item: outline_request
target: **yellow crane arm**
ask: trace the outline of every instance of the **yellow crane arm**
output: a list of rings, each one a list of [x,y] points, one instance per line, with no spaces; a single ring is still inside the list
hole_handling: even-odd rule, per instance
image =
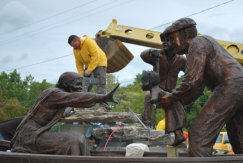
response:
[[[102,31],[100,31],[96,34],[96,38],[100,37],[104,37],[116,39],[120,40],[120,41],[134,44],[139,45],[155,48],[157,48],[161,49],[162,47],[162,43],[160,39],[160,32],[131,27],[122,25],[118,25],[116,19],[113,19],[112,21],[106,30]],[[221,40],[216,40],[240,63],[242,66],[243,64],[243,44],[239,43],[225,41]]]

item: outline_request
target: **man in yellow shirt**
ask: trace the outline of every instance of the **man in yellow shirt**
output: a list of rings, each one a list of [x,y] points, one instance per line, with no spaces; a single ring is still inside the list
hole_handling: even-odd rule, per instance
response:
[[[86,77],[90,76],[92,72],[94,75],[94,77],[98,79],[97,86],[97,93],[100,94],[106,94],[106,75],[107,59],[106,55],[93,39],[92,39],[86,35],[79,37],[75,35],[71,35],[68,39],[68,43],[73,47],[74,57],[75,55],[76,66],[79,74],[82,76],[84,75]],[[102,104],[103,107],[104,105],[107,109],[107,105]],[[89,91],[92,90],[90,86]]]

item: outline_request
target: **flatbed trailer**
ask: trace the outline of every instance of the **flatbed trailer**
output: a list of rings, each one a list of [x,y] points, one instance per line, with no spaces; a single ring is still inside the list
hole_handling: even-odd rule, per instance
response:
[[[91,156],[76,156],[58,155],[38,154],[22,153],[4,152],[0,152],[0,162],[3,163],[132,163],[136,162],[143,163],[164,163],[179,162],[202,163],[214,163],[219,162],[224,163],[238,163],[243,162],[243,155],[221,155],[209,157],[188,157],[184,154],[179,157],[175,158],[170,158],[166,157],[166,153],[152,152],[145,152],[144,157],[125,157],[125,152],[119,151],[91,151]]]

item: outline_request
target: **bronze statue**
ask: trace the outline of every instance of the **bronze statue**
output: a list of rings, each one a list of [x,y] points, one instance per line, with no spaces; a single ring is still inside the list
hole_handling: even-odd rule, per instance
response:
[[[22,117],[18,117],[11,119],[3,121],[0,122],[0,139],[1,141],[1,137],[2,135],[2,140],[6,140],[11,141],[15,133],[16,129],[22,120],[23,120],[24,116],[20,116]]]
[[[143,61],[153,66],[153,71],[158,73],[159,71],[159,62],[160,50],[150,49],[143,51],[140,55]],[[153,108],[152,104],[150,102],[151,98],[150,91],[149,88],[146,92],[144,102],[143,108],[142,119],[143,123],[148,126],[152,126],[152,120],[151,115]]]
[[[61,75],[56,86],[56,87],[47,89],[42,93],[40,95],[18,127],[13,138],[11,142],[11,151],[14,152],[32,153],[49,154],[74,155],[90,155],[90,153],[86,143],[85,137],[82,135],[77,136],[66,133],[56,133],[48,131],[54,124],[59,121],[62,116],[64,112],[66,107],[89,107],[93,106],[97,103],[104,102],[114,102],[113,95],[116,90],[118,86],[106,95],[101,94],[87,93],[81,92],[81,77],[79,74],[72,72],[66,72]]]
[[[151,49],[143,51],[140,55],[144,62],[151,64],[153,67],[153,71],[158,72],[159,74],[159,87],[166,91],[171,92],[176,86],[177,81],[179,72],[181,71],[185,71],[186,62],[186,58],[184,56],[176,55],[172,49],[168,49],[164,50],[159,50]],[[186,123],[186,119],[183,106],[181,105],[173,105],[175,106],[170,109],[166,110],[165,111],[166,128],[165,129],[166,133],[175,132],[176,138],[174,145],[178,145],[179,143],[183,142],[185,138],[184,138],[182,130]],[[152,104],[150,103],[151,99],[151,96],[150,91],[146,91],[146,93],[144,103],[144,107],[142,117],[143,120],[146,125],[151,126],[151,122]],[[162,41],[167,38],[165,38],[161,34],[161,39]],[[158,104],[156,107],[158,108],[162,106]],[[175,117],[177,115],[180,117]],[[176,106],[177,108],[174,107]],[[176,113],[173,112],[178,112]],[[178,113],[183,113],[181,114]],[[183,119],[181,120],[178,119]]]
[[[174,22],[171,26],[167,27],[163,33],[168,39],[166,43],[170,49],[174,49],[175,54],[187,54],[187,63],[186,70],[183,81],[178,88],[170,93],[168,92],[163,96],[159,98],[162,106],[167,107],[180,100],[184,104],[190,103],[202,94],[205,86],[206,86],[213,91],[210,98],[192,123],[189,130],[189,156],[212,156],[212,148],[220,131],[226,123],[229,139],[235,153],[243,153],[243,74],[243,68],[214,38],[205,35],[197,36],[196,22],[189,18],[183,18]]]
[[[185,140],[182,129],[185,125],[186,123],[186,119],[184,109],[181,103],[179,101],[174,103],[170,107],[165,109],[165,116],[166,114],[165,121],[166,119],[165,126],[165,133],[175,132],[175,140],[173,144],[173,146],[177,146],[178,145]],[[148,96],[152,98],[149,99],[149,102],[154,103],[157,101],[157,97],[161,94],[165,93],[161,88],[159,84],[160,84],[160,78],[158,73],[154,71],[145,71],[147,72],[143,72],[141,80],[142,84],[142,88],[143,90],[151,92],[151,97],[150,95]],[[157,103],[157,107],[161,107],[159,105],[161,104]],[[156,97],[155,99],[153,98]]]

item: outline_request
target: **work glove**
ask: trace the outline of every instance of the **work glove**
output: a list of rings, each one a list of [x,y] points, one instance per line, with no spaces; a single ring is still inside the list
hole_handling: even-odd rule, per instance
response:
[[[107,104],[107,102],[112,102],[118,104],[118,102],[114,100],[113,96],[120,84],[116,84],[118,85],[111,91],[105,95],[104,100],[103,102]]]

